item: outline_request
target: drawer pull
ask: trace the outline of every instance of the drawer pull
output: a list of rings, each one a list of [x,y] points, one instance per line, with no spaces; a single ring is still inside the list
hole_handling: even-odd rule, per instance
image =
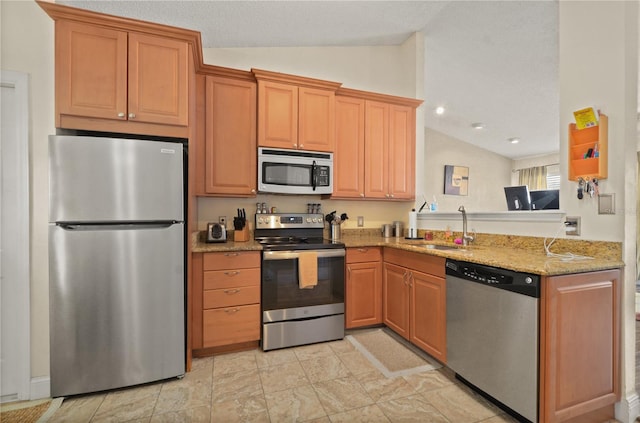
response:
[[[228,314],[233,314],[239,311],[239,308],[234,308],[232,309],[225,309],[225,312]]]
[[[228,271],[223,273],[226,275],[229,276],[235,276],[239,274],[241,272],[237,271]]]
[[[369,248],[358,248],[358,250],[356,251],[363,253],[365,253],[369,251]]]
[[[224,291],[225,294],[230,294],[228,295],[236,294],[240,292],[240,289],[229,289]]]
[[[240,255],[236,252],[231,252],[223,254],[227,257],[234,257]]]

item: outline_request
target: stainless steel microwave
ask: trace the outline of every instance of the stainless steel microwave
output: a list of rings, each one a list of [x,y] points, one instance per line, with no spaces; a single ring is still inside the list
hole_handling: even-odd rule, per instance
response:
[[[333,153],[269,148],[262,147],[258,148],[258,191],[266,193],[299,194],[331,194],[333,189]]]

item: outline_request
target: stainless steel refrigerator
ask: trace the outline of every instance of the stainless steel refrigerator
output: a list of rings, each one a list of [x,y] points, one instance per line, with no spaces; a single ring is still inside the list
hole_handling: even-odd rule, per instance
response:
[[[171,142],[77,136],[49,136],[50,207],[49,212],[50,328],[51,396],[57,397],[119,388],[183,375],[185,371],[185,307],[184,144]]]

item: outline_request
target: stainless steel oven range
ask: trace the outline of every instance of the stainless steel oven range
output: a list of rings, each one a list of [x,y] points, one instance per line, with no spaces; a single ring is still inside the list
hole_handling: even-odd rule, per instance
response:
[[[261,305],[262,309],[262,347],[265,351],[275,349],[340,339],[344,338],[344,283],[345,247],[343,243],[331,241],[323,238],[324,219],[322,214],[284,213],[286,214],[256,214],[256,221],[254,237],[263,246],[262,259]]]

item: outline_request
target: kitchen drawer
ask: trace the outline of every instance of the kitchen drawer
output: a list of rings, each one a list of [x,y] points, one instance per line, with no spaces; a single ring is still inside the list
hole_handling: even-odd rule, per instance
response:
[[[210,253],[205,253],[203,259],[203,270],[220,270],[229,269],[252,268],[260,268],[261,262],[260,252],[256,251],[244,251],[240,252]]]
[[[346,248],[346,263],[373,262],[377,262],[381,261],[381,251],[379,247],[355,247],[351,248]]]
[[[256,286],[248,286],[233,288],[206,290],[204,292],[203,308],[206,309],[217,308],[260,303],[260,285]]]
[[[410,269],[415,270],[442,278],[445,278],[445,258],[421,253],[411,252],[389,248],[385,248],[384,253],[384,262],[391,263]]]
[[[207,310],[203,311],[203,347],[206,348],[260,340],[260,306],[257,304],[252,305],[240,306]]]
[[[228,288],[234,288],[244,286],[260,286],[260,268],[250,268],[248,269],[205,271],[204,276],[203,288],[206,290]]]

